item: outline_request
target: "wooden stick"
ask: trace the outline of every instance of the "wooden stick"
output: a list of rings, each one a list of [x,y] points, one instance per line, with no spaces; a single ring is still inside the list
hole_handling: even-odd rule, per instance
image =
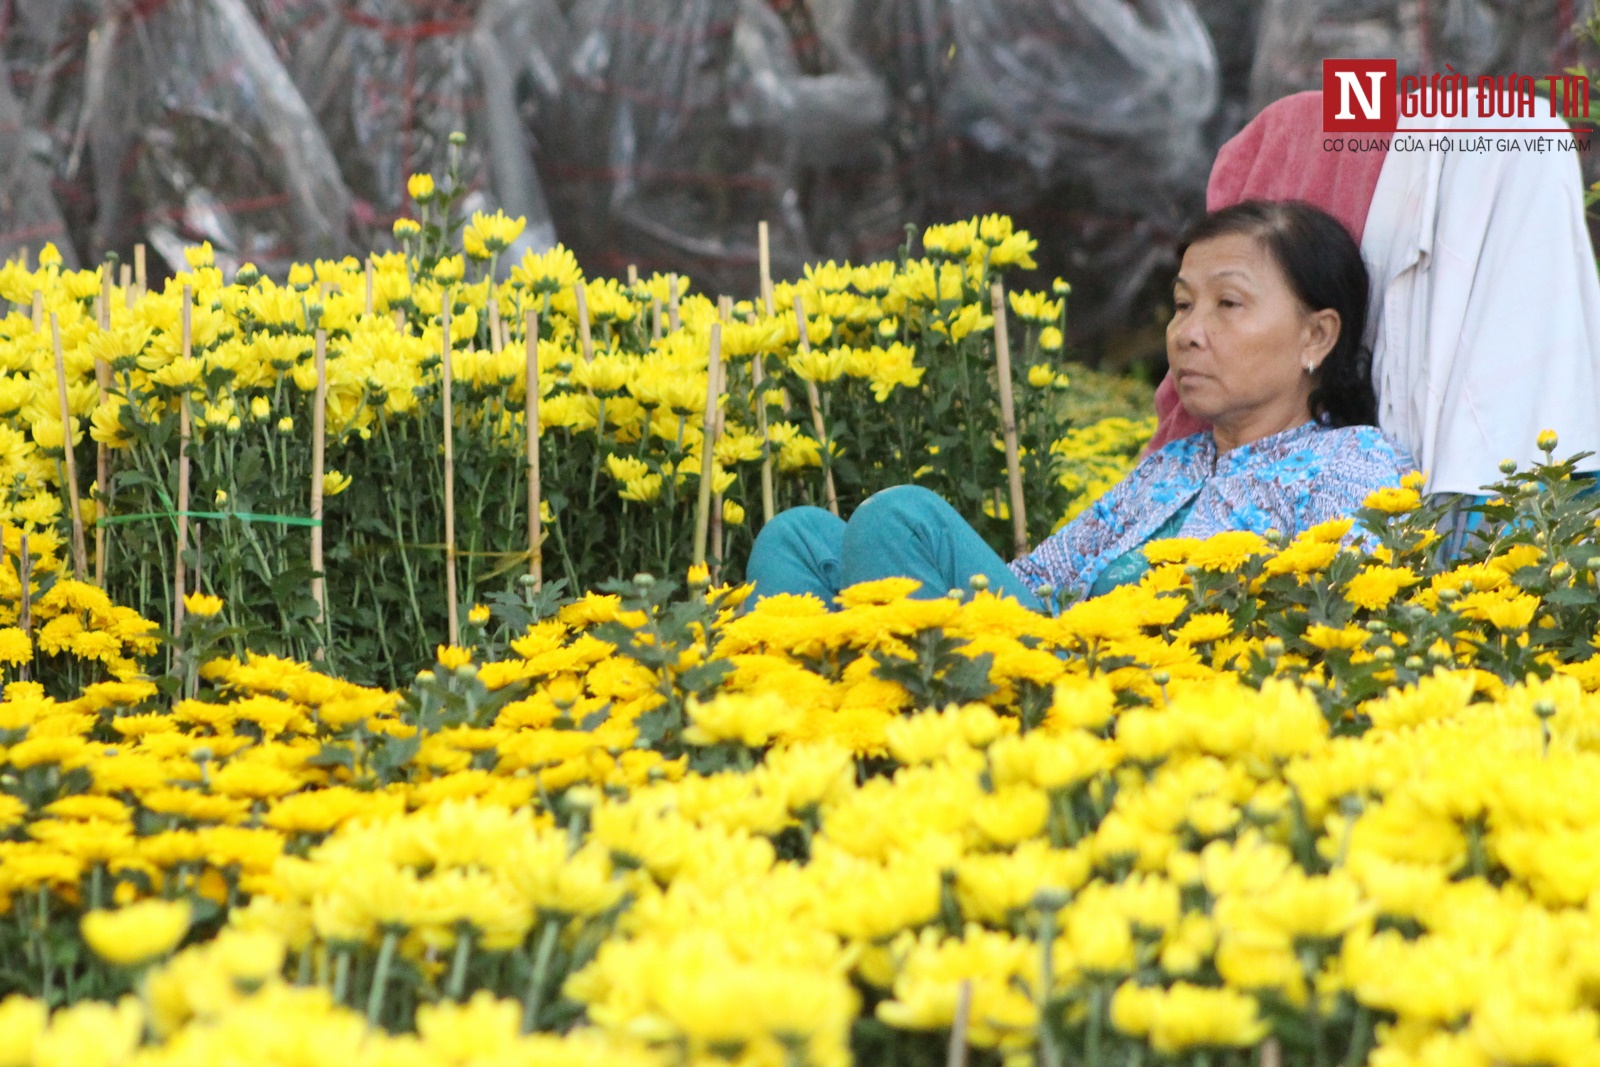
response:
[[[189,456],[192,417],[189,392],[186,386],[180,397],[180,428],[179,441],[177,515],[177,548],[175,556],[174,585],[173,634],[176,639],[181,633],[185,607],[183,602],[187,583],[186,565],[183,555],[187,547],[190,479]],[[193,295],[191,287],[185,286],[182,292],[181,333],[182,359],[192,359],[192,305]],[[136,251],[136,263],[142,263],[141,245]]]
[[[97,327],[102,331],[109,330],[111,305],[113,286],[113,273],[108,262],[101,267],[101,291],[95,307]]]
[[[711,326],[706,404],[704,413],[701,476],[697,501],[693,561],[697,565],[705,563],[708,538],[717,414],[718,384],[720,375],[722,323],[714,322]]]
[[[764,352],[756,352],[751,362],[752,387],[756,411],[757,426],[762,440],[762,456],[761,481],[763,512],[763,522],[770,522],[775,515],[775,501],[772,457],[770,444],[767,439],[768,423],[763,385],[764,379]]]
[[[88,574],[83,523],[74,448],[72,441],[70,409],[63,350],[57,313],[51,312],[50,322],[58,387],[58,403],[63,432],[64,469],[67,486],[72,532],[72,546],[74,561],[74,576],[78,581],[86,580]]]
[[[542,548],[541,483],[539,436],[539,371],[538,360],[539,326],[537,310],[529,310],[526,314],[526,417],[528,480],[529,551],[529,572],[533,580],[532,592],[536,595],[542,590]]]
[[[495,354],[500,353],[504,346],[504,326],[497,294],[491,292],[488,303],[491,351]]]
[[[444,505],[447,602],[449,643],[454,646],[459,644],[459,631],[455,529],[453,453],[453,372],[450,330],[450,309],[451,295],[447,291],[442,314],[443,337],[442,364],[442,384],[444,463]]]
[[[320,329],[315,332],[314,355],[316,378],[312,417],[312,470],[310,516],[312,522],[310,547],[312,576],[311,593],[317,608],[316,622],[320,646],[314,654],[314,660],[325,660],[326,644],[327,609],[324,570],[324,540],[322,522],[324,515],[324,487],[327,379],[326,366],[326,331]]]
[[[709,515],[709,552],[713,555],[715,562],[711,568],[711,579],[714,584],[719,580],[720,565],[724,557],[724,534],[722,514],[723,495],[713,487],[713,491]],[[724,413],[721,401],[726,388],[727,366],[718,359],[715,387],[716,400],[712,406],[714,430],[709,439],[712,446],[720,439],[723,431]]]
[[[370,254],[365,261],[365,292],[364,313],[369,316],[374,313],[374,265]]]
[[[972,986],[971,979],[962,979],[958,987],[957,1003],[947,1050],[947,1067],[966,1067],[968,1060],[968,1034],[970,1019]],[[1044,1019],[1039,1024],[1045,1025]]]
[[[586,297],[586,285],[579,281],[574,287],[575,291],[580,339],[583,356],[586,363],[592,362],[594,355],[590,321]]]
[[[716,561],[711,570],[712,582],[717,582],[720,575],[720,564],[725,556],[725,540],[722,513],[724,496],[719,492],[714,492],[711,504],[710,521],[709,550]],[[719,361],[718,380],[716,384],[718,402],[715,408],[716,433],[713,440],[719,440],[723,432],[725,419],[725,412],[722,405],[722,398],[727,389],[727,364]],[[733,300],[730,296],[720,295],[717,302],[719,318],[724,325],[732,322]]]
[[[108,529],[101,520],[109,514],[110,500],[110,448],[103,441],[97,445],[96,468],[96,479],[92,495],[96,501],[95,566],[96,583],[104,588],[107,582],[108,554]],[[103,402],[110,396],[111,378],[111,368],[106,361],[97,358],[95,366],[99,402]]]
[[[141,294],[147,289],[146,260],[145,245],[141,242],[135,245],[134,266],[134,281]]]
[[[19,537],[19,552],[18,565],[20,584],[20,599],[18,624],[23,633],[31,640],[31,579],[32,563],[28,543],[28,537],[25,526]],[[25,663],[20,666],[19,677],[23,680],[28,680],[30,673],[30,663]]]
[[[652,342],[659,341],[662,335],[662,308],[659,298],[652,296],[652,321],[651,336]]]
[[[639,278],[637,265],[630,263],[627,267],[628,284],[630,288],[637,286]]]
[[[677,274],[673,273],[669,278],[668,301],[668,321],[669,331],[675,332],[680,328],[679,305],[679,279]]]
[[[132,308],[135,302],[135,295],[132,283],[132,267],[124,262],[119,269],[119,284],[124,293],[125,307]]]
[[[835,484],[831,469],[831,455],[829,451],[825,424],[821,410],[820,394],[814,381],[807,379],[806,383],[808,399],[814,427],[822,452],[822,462],[825,479],[825,497],[829,511],[836,516],[840,515]],[[801,352],[809,354],[811,350],[808,333],[808,323],[804,310],[802,297],[797,293],[794,298],[794,311],[798,326],[798,341]]]
[[[184,289],[184,303],[182,305],[182,356],[187,359],[194,358],[195,350],[194,318],[195,312],[195,290],[186,285]]]
[[[761,220],[758,224],[758,249],[760,294],[769,315],[773,314],[774,304],[770,257],[769,227],[767,220]]]
[[[96,584],[104,588],[107,581],[106,567],[107,528],[99,519],[105,514],[108,497],[110,450],[105,443],[99,442],[96,451],[96,479],[90,495],[96,502],[94,570]],[[99,306],[98,327],[103,332],[109,330],[113,288],[109,261],[103,268],[102,291]],[[97,403],[105,401],[109,394],[111,381],[109,364],[105,360],[95,359],[95,371],[97,390]],[[130,268],[123,264],[122,271],[125,275]]]
[[[1006,305],[1002,283],[996,280],[991,287],[991,296],[1003,436],[1008,477],[1015,558],[1021,558],[1029,553],[1025,507],[1019,457],[1017,422],[1015,416],[1006,313]]]

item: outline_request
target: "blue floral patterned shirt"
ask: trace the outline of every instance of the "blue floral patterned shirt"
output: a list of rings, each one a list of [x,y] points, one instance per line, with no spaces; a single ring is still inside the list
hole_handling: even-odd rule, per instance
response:
[[[1174,441],[1149,457],[1078,517],[1009,567],[1032,589],[1047,584],[1061,590],[1088,590],[1108,564],[1141,545],[1185,506],[1191,507],[1175,536],[1205,538],[1224,531],[1246,530],[1264,535],[1271,528],[1290,535],[1353,512],[1374,489],[1398,485],[1402,476],[1415,468],[1408,452],[1373,426],[1332,428],[1311,421],[1219,454],[1210,431]]]

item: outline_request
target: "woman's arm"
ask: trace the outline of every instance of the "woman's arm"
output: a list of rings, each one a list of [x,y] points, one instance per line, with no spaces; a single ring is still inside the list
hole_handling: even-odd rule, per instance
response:
[[[1008,565],[1032,589],[1047,584],[1061,591],[1087,586],[1103,557],[1126,531],[1130,523],[1140,512],[1139,502],[1162,472],[1170,470],[1174,461],[1189,445],[1185,439],[1166,446],[1154,455],[1147,457],[1130,473],[1070,522],[1041,543],[1028,555]]]

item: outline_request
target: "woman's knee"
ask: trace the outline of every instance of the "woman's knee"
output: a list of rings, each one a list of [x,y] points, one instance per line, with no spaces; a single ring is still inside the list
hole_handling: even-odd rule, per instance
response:
[[[830,556],[837,553],[845,523],[824,509],[811,506],[797,506],[781,511],[762,527],[752,543],[749,570],[759,571],[776,559],[792,557],[809,558]]]
[[[833,527],[843,525],[842,521],[823,508],[803,505],[785,509],[764,524],[754,540],[753,548],[760,548],[763,544],[772,545],[810,539],[819,533],[826,533]]]
[[[933,519],[943,518],[945,513],[956,514],[950,504],[940,495],[924,487],[913,485],[900,485],[879,491],[862,503],[851,516],[850,525],[853,529],[868,523],[877,530],[891,525],[902,528],[915,527]]]

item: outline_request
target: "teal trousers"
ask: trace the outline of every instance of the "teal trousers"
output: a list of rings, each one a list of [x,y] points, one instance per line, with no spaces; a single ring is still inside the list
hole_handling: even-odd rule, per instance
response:
[[[937,599],[953,588],[967,593],[972,576],[986,576],[991,590],[1042,612],[1044,604],[946,500],[926,488],[900,485],[877,493],[859,505],[847,522],[818,507],[796,507],[781,512],[762,528],[754,543],[745,576],[755,585],[754,599],[777,594],[813,594],[833,608],[837,593],[853,584],[894,576],[910,577],[922,583],[914,597]]]

